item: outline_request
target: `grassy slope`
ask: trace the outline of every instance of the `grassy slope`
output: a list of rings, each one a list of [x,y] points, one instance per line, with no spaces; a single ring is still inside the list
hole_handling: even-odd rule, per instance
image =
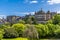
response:
[[[26,38],[14,38],[12,39],[1,39],[4,40],[29,40]],[[56,39],[39,39],[42,40],[58,40]]]
[[[1,39],[4,40],[29,40],[26,38],[15,38],[13,39]]]

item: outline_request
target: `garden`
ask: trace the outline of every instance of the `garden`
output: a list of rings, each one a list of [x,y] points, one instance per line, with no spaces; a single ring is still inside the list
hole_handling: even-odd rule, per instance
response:
[[[28,21],[20,20],[20,21],[11,25],[10,25],[12,23],[6,22],[5,24],[0,24],[0,40],[40,40],[41,39],[41,40],[45,40],[45,39],[48,40],[48,39],[59,39],[60,38],[60,15],[55,15],[53,18],[54,19],[48,20],[46,24],[37,24],[36,21],[32,20],[33,18],[27,20]],[[35,23],[32,23],[32,21]],[[25,19],[26,20],[26,19]]]

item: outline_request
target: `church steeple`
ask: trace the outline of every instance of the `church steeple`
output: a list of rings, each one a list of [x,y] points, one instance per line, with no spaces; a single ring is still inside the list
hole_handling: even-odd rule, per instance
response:
[[[34,14],[45,14],[45,13],[42,8],[37,12]]]
[[[40,11],[43,12],[42,7]]]
[[[41,7],[40,13],[45,13]]]
[[[50,14],[50,11],[48,9],[47,13]]]

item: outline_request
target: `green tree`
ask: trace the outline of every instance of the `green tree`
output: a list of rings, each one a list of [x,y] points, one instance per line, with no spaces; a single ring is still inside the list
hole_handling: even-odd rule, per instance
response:
[[[0,28],[0,40],[3,38],[4,30]]]
[[[52,19],[50,20],[48,20],[46,24],[53,24]]]
[[[12,26],[8,25],[2,24],[4,25],[0,24],[0,28],[3,29],[11,27]]]
[[[36,39],[40,38],[38,37],[38,33],[35,27],[33,26],[35,25],[31,25],[27,24],[26,27],[26,29],[24,31],[24,35],[22,35],[28,38],[30,38],[30,40]]]
[[[19,36],[23,37],[22,36],[23,32],[25,28],[25,26],[26,25],[22,24],[16,23],[18,24],[15,24],[11,27],[14,27],[17,32],[18,32]]]
[[[23,20],[19,20],[18,23],[25,24],[25,21]]]
[[[31,16],[32,24],[37,24],[37,22],[34,16]]]
[[[8,22],[5,22],[4,25],[8,26],[12,25]]]
[[[35,18],[36,17],[30,15],[30,16],[24,18],[26,19],[24,19],[27,24],[37,24],[37,22]]]
[[[60,26],[59,25],[55,25],[55,27],[56,27],[54,31],[55,35],[56,38],[60,38]]]
[[[51,24],[47,24],[48,30],[49,31],[48,36],[54,36],[55,25]]]
[[[53,24],[59,24],[60,22],[60,14],[58,14],[54,16],[53,19]]]
[[[42,24],[38,24],[37,26],[36,24],[36,28],[39,34],[39,38],[47,37],[45,36],[49,33],[48,28],[47,26]]]
[[[17,32],[14,28],[10,27],[11,28],[6,28],[4,29],[5,35],[4,33],[4,38],[15,38],[19,36]]]

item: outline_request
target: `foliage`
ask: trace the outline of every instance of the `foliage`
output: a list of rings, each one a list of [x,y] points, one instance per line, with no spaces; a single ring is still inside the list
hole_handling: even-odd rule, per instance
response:
[[[50,20],[48,20],[46,24],[53,24],[52,19]]]
[[[18,24],[15,24],[11,27],[16,28],[14,29],[18,32],[19,36],[22,36],[23,32],[25,28],[25,25],[23,24],[16,23]]]
[[[4,29],[5,35],[4,33],[4,38],[14,38],[19,36],[17,32],[14,28],[6,28]]]
[[[12,25],[8,22],[5,22],[4,25],[8,26]]]
[[[55,27],[57,26],[53,24],[47,24],[48,30],[49,31],[48,36],[52,37],[56,34],[54,32],[57,28]]]
[[[60,38],[60,26],[58,25],[56,25],[56,30],[54,31],[55,35],[56,38]]]
[[[10,25],[0,24],[0,28],[3,29],[12,27]]]
[[[4,30],[0,28],[0,40],[3,38]]]
[[[25,21],[23,20],[19,20],[18,23],[25,24]]]
[[[53,24],[59,24],[60,22],[60,15],[58,14],[54,16],[53,19]]]
[[[12,39],[1,39],[4,40],[28,40],[28,38],[14,38]]]
[[[37,24],[37,22],[34,16],[26,16],[28,17],[24,17],[26,18],[24,19],[26,24]]]
[[[39,38],[44,37],[49,33],[48,28],[47,26],[42,24],[37,24],[39,25],[36,25],[37,30],[39,34]]]
[[[11,26],[9,25],[12,25],[8,22],[7,22],[4,24],[0,24],[0,39],[4,37],[6,38],[10,38],[19,37],[25,37],[30,38],[30,40],[34,38],[50,38],[55,37],[56,38],[60,38],[60,15],[56,14],[58,15],[54,15],[53,19],[49,20],[48,20],[46,24],[37,24],[36,20],[35,20],[34,16],[25,17],[27,18],[23,20],[19,20],[18,23],[14,24]],[[14,22],[15,22],[15,21],[14,20]],[[4,31],[3,32],[3,30],[4,30]],[[4,33],[4,36],[3,35]]]
[[[25,31],[24,32],[24,36],[31,39],[35,38],[38,39],[38,33],[35,27],[33,26],[35,25],[31,25],[27,24],[26,27]]]

